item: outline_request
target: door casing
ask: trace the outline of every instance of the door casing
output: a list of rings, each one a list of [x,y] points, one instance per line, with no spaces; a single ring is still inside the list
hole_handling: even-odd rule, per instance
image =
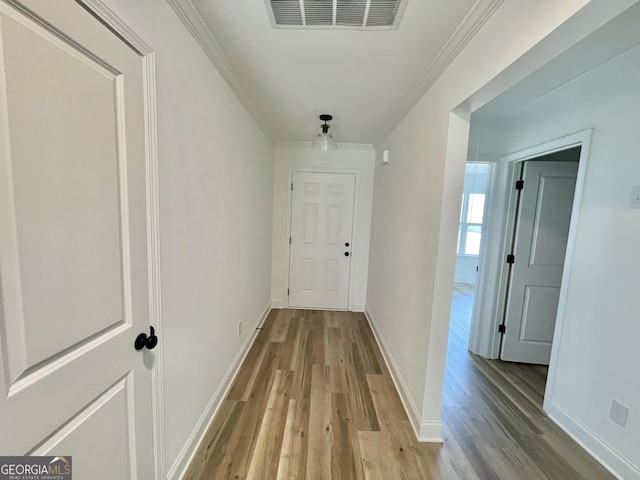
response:
[[[351,174],[355,176],[355,187],[353,213],[351,252],[352,259],[351,264],[352,272],[349,279],[349,292],[348,311],[354,310],[352,293],[355,287],[355,275],[353,274],[354,262],[354,258],[357,258],[359,242],[358,233],[358,224],[360,205],[361,173],[358,169],[348,168],[320,168],[306,167],[304,168],[291,168],[288,173],[288,180],[287,184],[289,188],[293,180],[294,173],[317,173],[340,174]],[[289,189],[287,196],[286,221],[287,226],[286,237],[285,236],[287,253],[285,257],[284,269],[286,281],[283,285],[283,297],[285,300],[285,308],[289,308],[288,293],[289,288],[290,254],[290,250],[288,242],[291,235],[292,195]]]
[[[143,63],[143,77],[145,121],[145,159],[147,192],[146,193],[148,259],[149,271],[149,323],[154,326],[159,333],[157,346],[154,354],[155,360],[152,366],[152,377],[154,476],[157,480],[166,478],[166,469],[164,431],[164,409],[163,362],[164,356],[162,337],[163,332],[161,291],[159,209],[159,180],[157,145],[157,112],[155,52],[144,40],[100,0],[75,0],[108,29],[121,38],[140,56]]]

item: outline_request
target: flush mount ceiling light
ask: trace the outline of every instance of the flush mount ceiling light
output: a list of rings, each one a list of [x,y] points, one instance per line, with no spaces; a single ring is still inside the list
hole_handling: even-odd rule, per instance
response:
[[[332,120],[332,116],[327,114],[323,114],[318,118],[325,123],[321,126],[322,132],[315,135],[314,139],[311,145],[312,148],[318,149],[324,151],[333,150],[337,149],[337,145],[332,135],[328,133],[330,126],[326,123]]]
[[[375,30],[394,29],[398,27],[403,12],[406,6],[406,0],[265,0],[271,19],[274,28],[331,28]]]

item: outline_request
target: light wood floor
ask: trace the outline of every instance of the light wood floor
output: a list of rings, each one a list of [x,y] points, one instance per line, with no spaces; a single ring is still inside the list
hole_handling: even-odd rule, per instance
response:
[[[417,442],[366,319],[361,313],[290,310],[272,311],[258,336],[186,475],[185,480],[224,479],[305,480],[490,479],[594,480],[614,478],[550,421],[541,410],[546,368],[489,361],[470,355],[466,349],[472,294],[468,286],[458,285],[455,292],[443,404],[443,444],[429,444]]]

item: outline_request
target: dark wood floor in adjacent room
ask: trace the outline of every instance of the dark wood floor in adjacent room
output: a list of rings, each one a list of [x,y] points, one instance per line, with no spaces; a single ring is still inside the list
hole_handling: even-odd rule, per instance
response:
[[[466,347],[473,290],[468,285],[456,285],[443,402],[443,444],[418,443],[366,319],[361,313],[290,310],[272,311],[249,353],[186,475],[185,480],[233,479],[296,480],[497,479],[597,480],[614,478],[547,418],[541,409],[547,368],[485,360],[469,354]]]

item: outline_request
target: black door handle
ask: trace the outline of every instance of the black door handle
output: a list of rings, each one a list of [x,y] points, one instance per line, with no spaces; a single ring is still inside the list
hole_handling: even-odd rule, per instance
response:
[[[349,252],[345,252],[344,254],[347,258],[350,254]]]
[[[139,334],[136,339],[134,345],[135,349],[139,351],[146,347],[147,349],[151,350],[155,348],[158,342],[158,338],[155,334],[154,326],[150,326],[150,335],[148,336],[144,333]]]

